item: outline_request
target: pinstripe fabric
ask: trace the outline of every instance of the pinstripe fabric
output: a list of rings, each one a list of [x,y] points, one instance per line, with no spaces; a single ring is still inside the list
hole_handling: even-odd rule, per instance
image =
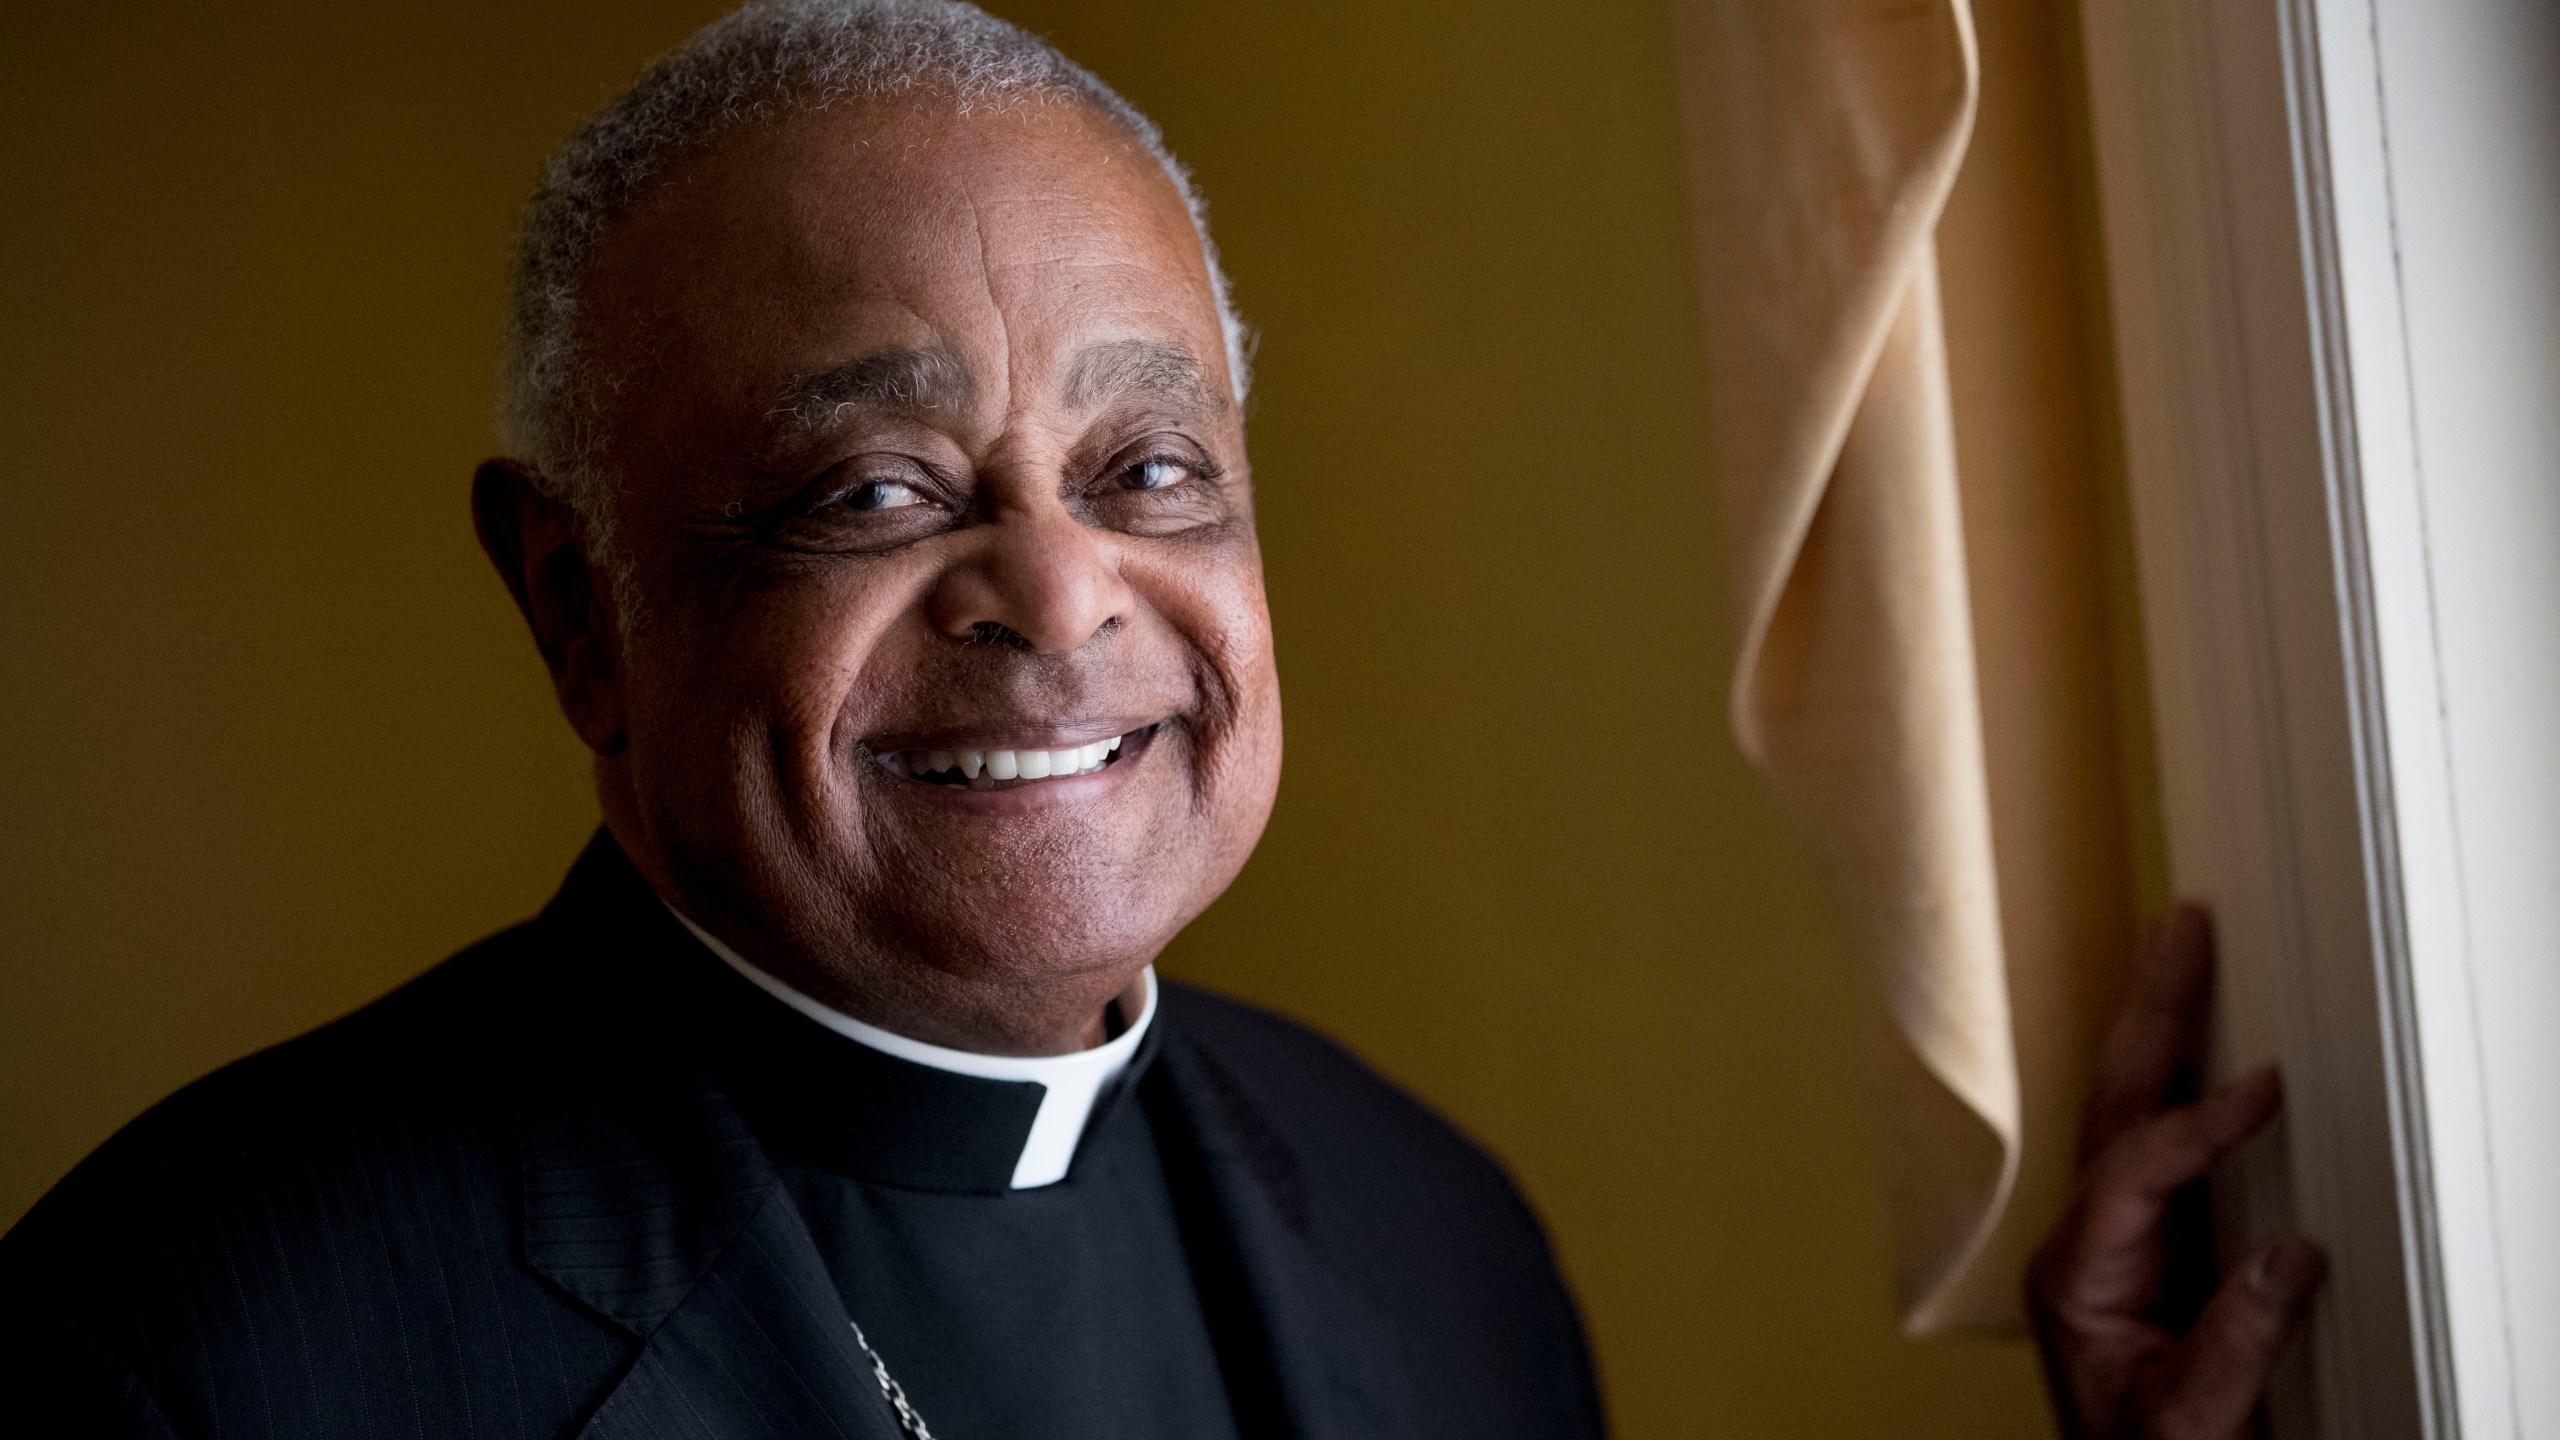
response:
[[[851,1339],[850,1321],[786,1196],[776,1188],[681,1307],[652,1334],[637,1364],[580,1434],[590,1440],[762,1435],[859,1440],[899,1440],[899,1433]]]
[[[897,1437],[854,1347],[842,1301],[764,1152],[705,1073],[683,998],[702,957],[602,836],[541,918],[481,944],[348,1019],[216,1073],[159,1105],[100,1148],[0,1242],[0,1423],[10,1433],[215,1437]],[[1169,985],[1162,1057],[1144,1089],[1174,1177],[1192,1198],[1184,1229],[1208,1254],[1199,1274],[1245,1435],[1584,1438],[1601,1430],[1580,1329],[1534,1221],[1494,1165],[1442,1124],[1318,1037],[1249,1008]]]

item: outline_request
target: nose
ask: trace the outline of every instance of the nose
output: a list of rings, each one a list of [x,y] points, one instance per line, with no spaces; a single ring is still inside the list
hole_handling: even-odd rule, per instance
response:
[[[1070,653],[1131,608],[1135,598],[1108,557],[1102,537],[1059,506],[1006,510],[980,529],[980,546],[941,576],[928,601],[928,613],[937,630],[956,639],[981,639],[1011,631],[1039,653]]]

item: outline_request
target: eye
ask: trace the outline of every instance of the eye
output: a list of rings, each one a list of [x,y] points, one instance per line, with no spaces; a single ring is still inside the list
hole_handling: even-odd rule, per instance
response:
[[[868,482],[855,487],[844,494],[841,503],[848,509],[859,512],[881,511],[906,507],[922,503],[924,497],[913,487],[898,481],[881,480]]]
[[[1167,489],[1182,483],[1192,475],[1192,467],[1173,460],[1149,459],[1132,465],[1122,472],[1119,482],[1122,489],[1130,491],[1154,491]]]

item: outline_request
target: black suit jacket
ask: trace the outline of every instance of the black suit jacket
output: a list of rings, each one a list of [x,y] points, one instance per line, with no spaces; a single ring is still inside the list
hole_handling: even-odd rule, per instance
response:
[[[165,1436],[896,1437],[895,1425],[852,1341],[848,1314],[771,1163],[708,1074],[676,977],[703,958],[608,841],[600,838],[541,917],[479,944],[348,1019],[222,1070],[162,1103],[107,1142],[0,1242],[0,1430],[42,1415],[50,1432]],[[1160,1006],[1161,1050],[1142,1087],[1174,1180],[1215,1223],[1200,1278],[1246,1435],[1419,1440],[1597,1436],[1603,1427],[1583,1337],[1536,1221],[1496,1165],[1434,1116],[1317,1034],[1244,1005],[1169,983]]]

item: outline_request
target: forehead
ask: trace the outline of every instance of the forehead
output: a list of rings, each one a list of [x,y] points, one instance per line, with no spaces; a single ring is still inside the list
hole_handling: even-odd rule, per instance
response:
[[[949,351],[973,371],[1057,391],[1069,385],[1076,356],[1116,341],[1172,342],[1189,348],[1224,383],[1219,324],[1202,250],[1180,195],[1144,147],[1109,120],[1073,102],[1033,99],[967,113],[940,97],[852,105],[738,133],[689,158],[658,183],[600,245],[581,292],[582,339],[615,398],[612,409],[661,417],[703,405],[733,409],[768,403],[791,376],[887,347]]]

